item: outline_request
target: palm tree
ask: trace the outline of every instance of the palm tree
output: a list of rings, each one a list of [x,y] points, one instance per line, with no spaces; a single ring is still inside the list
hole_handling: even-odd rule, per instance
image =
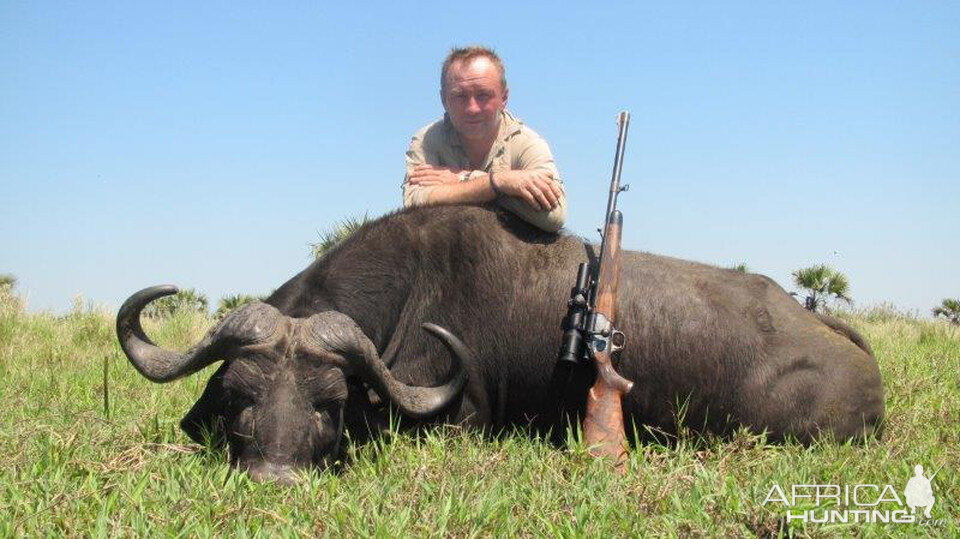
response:
[[[196,289],[191,288],[182,290],[173,295],[164,297],[154,301],[147,305],[142,313],[152,318],[167,318],[180,311],[192,311],[204,314],[208,314],[208,308],[209,302],[207,296],[197,291]]]
[[[853,303],[849,295],[849,281],[845,275],[824,264],[819,264],[810,267],[797,270],[792,274],[796,286],[806,291],[808,295],[805,299],[805,306],[808,310],[816,311],[821,307],[826,307],[826,301],[832,297],[847,303]]]
[[[940,306],[936,307],[932,310],[934,317],[943,316],[952,323],[956,325],[960,325],[960,299],[948,298],[944,298]]]
[[[321,241],[311,244],[311,252],[314,259],[318,259],[329,251],[341,241],[370,221],[366,213],[360,218],[349,217],[342,221],[336,224],[334,228],[318,235]]]

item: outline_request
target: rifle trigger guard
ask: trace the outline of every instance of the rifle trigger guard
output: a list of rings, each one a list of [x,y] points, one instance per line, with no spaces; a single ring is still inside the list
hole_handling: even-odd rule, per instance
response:
[[[625,335],[614,327],[611,321],[602,313],[594,314],[593,327],[587,330],[589,337],[588,348],[593,352],[602,352],[609,349],[611,355],[621,351],[625,342]]]
[[[619,353],[624,347],[625,343],[625,337],[624,333],[618,330],[614,330],[610,338],[610,353],[613,354]]]

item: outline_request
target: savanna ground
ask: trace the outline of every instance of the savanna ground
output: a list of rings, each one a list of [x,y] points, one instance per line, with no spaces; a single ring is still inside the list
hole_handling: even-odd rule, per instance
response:
[[[251,482],[244,474],[230,473],[224,455],[191,443],[177,425],[202,390],[210,371],[170,384],[157,386],[140,377],[121,354],[113,331],[113,314],[78,304],[70,315],[27,314],[14,296],[6,295],[0,309],[0,536],[301,536],[420,537],[561,536],[565,537],[676,536],[750,537],[803,536],[960,536],[960,329],[944,322],[922,321],[887,310],[842,314],[874,347],[885,382],[887,419],[883,438],[860,445],[768,445],[761,437],[740,433],[726,440],[683,433],[668,443],[642,445],[631,453],[628,472],[620,477],[589,457],[580,443],[561,449],[516,433],[492,440],[448,426],[419,437],[398,433],[383,441],[349,449],[350,461],[340,473],[315,473],[293,488]],[[788,491],[793,484],[892,484],[899,496],[918,462],[930,471],[944,465],[934,481],[933,527],[914,524],[806,524],[787,520],[781,503],[761,504],[774,483]],[[145,327],[159,344],[181,349],[200,338],[211,322],[203,315],[182,313]],[[105,412],[103,391],[106,371],[110,406]],[[793,510],[813,509],[810,500]]]

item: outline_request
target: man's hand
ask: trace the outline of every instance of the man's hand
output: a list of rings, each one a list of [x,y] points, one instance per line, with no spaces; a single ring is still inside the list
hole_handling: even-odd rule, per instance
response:
[[[437,167],[427,164],[420,164],[415,167],[409,176],[408,181],[411,185],[420,185],[425,186],[440,185],[450,183],[455,183],[460,181],[460,170],[443,167]]]
[[[495,187],[505,194],[519,198],[532,208],[538,211],[546,211],[556,209],[562,196],[562,190],[558,183],[554,181],[551,173],[541,170],[510,170],[512,171],[494,172]]]

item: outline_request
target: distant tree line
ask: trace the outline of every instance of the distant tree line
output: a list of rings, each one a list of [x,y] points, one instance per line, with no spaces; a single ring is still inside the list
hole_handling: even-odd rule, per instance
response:
[[[817,264],[812,266],[799,269],[792,273],[794,285],[805,294],[803,304],[807,309],[815,312],[826,309],[829,299],[851,304],[852,299],[849,293],[850,283],[846,275],[825,264]],[[209,301],[206,295],[194,289],[190,288],[152,302],[145,308],[143,314],[155,318],[165,318],[182,311],[209,315]],[[370,221],[366,214],[361,217],[349,217],[335,224],[333,228],[319,234],[319,241],[310,244],[310,254],[312,258],[319,259],[332,250],[341,242]],[[267,297],[245,294],[234,294],[219,298],[213,317],[218,320],[228,313],[251,302],[261,301]],[[954,324],[960,325],[960,299],[944,298],[940,305],[932,308],[933,317],[942,317]],[[17,280],[12,274],[0,274],[0,295],[10,296]],[[727,268],[742,273],[749,273],[749,268],[744,261]]]
[[[945,318],[953,324],[960,325],[960,299],[952,298],[947,298],[942,300],[942,304],[932,309],[932,314],[936,317],[941,317]]]
[[[195,289],[191,288],[182,290],[175,294],[158,299],[147,305],[143,312],[145,316],[158,319],[167,318],[181,312],[192,312],[209,316],[209,298]],[[235,294],[221,297],[217,303],[217,307],[213,314],[213,318],[218,320],[228,313],[251,302],[264,300],[266,296],[260,296],[245,294]]]
[[[193,288],[188,288],[180,291],[176,294],[158,299],[147,305],[143,312],[145,316],[158,319],[170,317],[179,312],[192,312],[209,315],[210,302],[207,296]],[[320,258],[370,220],[367,215],[358,218],[350,217],[338,223],[330,230],[320,233],[318,242],[310,244],[310,254],[315,259]],[[228,313],[249,303],[256,301],[261,301],[267,297],[240,293],[222,297],[218,300],[216,308],[213,313],[213,318],[218,320]]]

